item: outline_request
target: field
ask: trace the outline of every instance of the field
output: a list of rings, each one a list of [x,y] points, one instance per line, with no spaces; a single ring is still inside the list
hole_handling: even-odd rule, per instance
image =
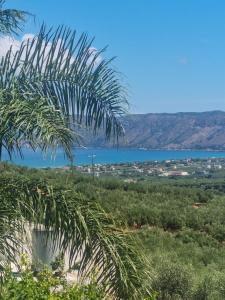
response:
[[[161,181],[148,182],[126,183],[120,179],[112,178],[102,178],[98,179],[69,170],[39,170],[22,168],[1,164],[1,178],[11,175],[15,178],[22,176],[35,180],[40,178],[52,185],[64,188],[72,186],[88,200],[98,202],[110,214],[116,218],[119,226],[132,233],[137,239],[140,247],[140,251],[144,250],[151,263],[150,270],[152,275],[149,284],[158,295],[158,299],[225,299],[225,180],[221,178],[178,179],[174,180],[168,179]]]

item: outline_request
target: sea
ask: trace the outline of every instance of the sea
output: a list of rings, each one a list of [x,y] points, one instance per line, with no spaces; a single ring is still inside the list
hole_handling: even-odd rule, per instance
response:
[[[92,163],[92,159],[95,164],[108,164],[129,163],[149,161],[179,160],[182,159],[196,159],[225,158],[225,151],[217,151],[195,150],[158,150],[136,149],[132,149],[120,148],[116,149],[94,148],[74,148],[73,151],[74,160],[73,165],[87,165]],[[65,155],[62,149],[58,150],[55,155],[48,154],[44,155],[39,151],[34,152],[32,149],[26,148],[23,151],[23,155],[22,159],[19,155],[14,155],[11,160],[12,163],[19,165],[35,168],[45,168],[49,167],[51,168],[62,167],[71,165],[70,161],[66,159]],[[10,161],[10,160],[6,152],[3,152],[2,160],[5,161]]]

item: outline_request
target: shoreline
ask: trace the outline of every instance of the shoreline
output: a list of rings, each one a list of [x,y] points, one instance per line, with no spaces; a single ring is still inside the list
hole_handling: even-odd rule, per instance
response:
[[[134,147],[97,147],[92,146],[94,147],[89,146],[91,147],[75,147],[72,149],[83,150],[90,150],[94,149],[101,150],[129,150],[148,151],[196,151],[214,152],[225,152],[225,148],[223,149],[214,149],[209,148],[205,149],[185,148],[180,149],[178,148],[170,149],[172,148],[148,148],[142,147],[138,148]]]
[[[73,149],[74,153],[74,166],[80,166],[91,165],[91,155],[95,155],[94,164],[106,165],[121,164],[150,163],[156,161],[162,162],[168,160],[176,161],[189,159],[193,160],[200,159],[200,160],[216,158],[221,159],[225,158],[225,150],[215,150],[207,149],[203,150],[183,149],[182,150],[178,149],[173,150],[169,149],[149,149],[127,148],[104,148],[100,147],[96,148],[79,148],[77,147]],[[70,167],[71,163],[65,158],[62,149],[57,153],[55,159],[51,158],[51,155],[43,156],[40,151],[33,152],[32,150],[28,149],[29,150],[24,150],[26,159],[24,160],[17,156],[10,161],[8,157],[3,157],[4,161],[7,161],[22,166],[39,169],[48,168],[63,168]]]

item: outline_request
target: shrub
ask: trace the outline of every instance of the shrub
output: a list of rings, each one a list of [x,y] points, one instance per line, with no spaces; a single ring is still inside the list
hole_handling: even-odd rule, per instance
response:
[[[14,277],[10,270],[7,271],[5,275],[5,279],[1,286],[1,294],[0,299],[9,300],[31,300],[39,300],[50,299],[54,300],[58,299],[65,300],[73,299],[80,300],[100,300],[105,298],[104,288],[93,281],[87,284],[77,284],[71,285],[67,284],[63,277],[58,277],[52,272],[49,269],[45,268],[34,276],[34,274],[30,267],[26,266],[26,267],[21,273],[19,279]]]
[[[192,282],[190,272],[186,269],[178,264],[174,264],[165,262],[160,265],[157,272],[157,275],[153,283],[153,288],[160,293],[158,299],[162,300],[177,299],[190,299]]]
[[[210,226],[210,231],[212,232],[210,232],[213,237],[214,238],[220,242],[221,242],[225,241],[225,226],[221,224],[213,224],[213,226]]]
[[[186,220],[186,226],[191,228],[195,230],[198,230],[202,228],[203,226],[203,219],[200,213],[198,211],[191,209],[193,210],[189,210],[187,211]]]
[[[161,219],[162,227],[166,230],[178,230],[182,228],[183,224],[183,220],[179,213],[174,210],[176,209],[167,211],[169,210],[162,211],[161,215]]]
[[[216,290],[215,281],[214,281],[212,276],[206,275],[200,283],[198,284],[196,289],[193,295],[193,299],[196,300],[206,300],[221,299],[221,300],[225,298],[220,298],[220,297]]]

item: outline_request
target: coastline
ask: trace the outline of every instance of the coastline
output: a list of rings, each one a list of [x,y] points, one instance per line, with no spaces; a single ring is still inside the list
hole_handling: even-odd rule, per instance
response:
[[[151,149],[125,148],[86,148],[86,149],[77,147],[73,149],[74,155],[74,166],[91,165],[91,156],[95,154],[94,164],[108,165],[111,164],[122,164],[139,163],[172,160],[203,159],[218,158],[225,158],[225,150],[213,150],[207,149],[203,150],[183,149],[182,150],[178,149]],[[71,162],[66,159],[62,149],[58,151],[55,158],[52,158],[51,155],[44,156],[39,152],[34,152],[30,149],[24,149],[24,157],[27,157],[24,160],[18,157],[14,157],[12,160],[13,163],[27,167],[36,168],[63,168],[71,166]],[[10,161],[6,156],[2,159],[5,161]]]
[[[225,152],[225,147],[224,149],[204,148],[198,149],[200,148],[154,148],[136,147],[126,147],[122,146],[114,147],[98,147],[92,146],[86,147],[75,147],[72,149],[87,150],[95,149],[104,150],[131,150],[150,151],[197,151],[216,152]]]

